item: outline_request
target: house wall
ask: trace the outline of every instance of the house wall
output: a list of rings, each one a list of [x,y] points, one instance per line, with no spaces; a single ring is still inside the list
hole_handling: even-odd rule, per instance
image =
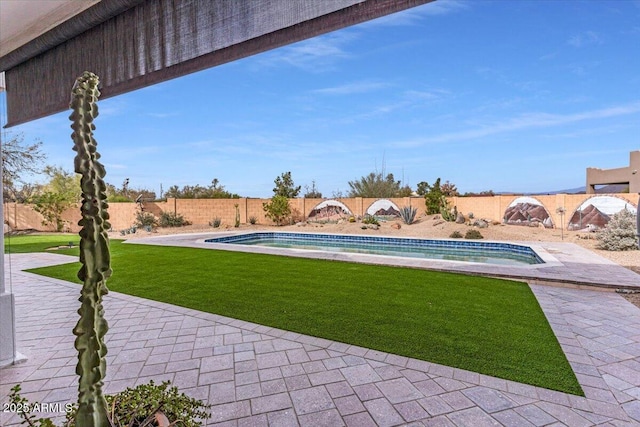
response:
[[[629,193],[640,193],[640,151],[634,151],[630,153],[630,161],[628,167],[615,168],[611,169],[587,168],[586,175],[586,188],[588,194],[595,194],[595,185],[625,184],[629,184]]]

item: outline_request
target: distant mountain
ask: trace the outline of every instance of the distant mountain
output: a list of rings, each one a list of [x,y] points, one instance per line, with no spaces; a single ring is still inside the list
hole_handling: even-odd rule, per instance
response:
[[[570,189],[566,189],[562,190],[554,191],[543,193],[537,193],[540,194],[585,194],[586,192],[586,188],[587,187],[583,186],[582,187],[578,187]]]
[[[531,192],[527,193],[507,192],[496,192],[495,195],[509,195],[520,194],[526,196],[544,195],[567,194],[586,194],[586,187],[582,185],[582,187],[544,192]],[[615,193],[628,192],[628,185],[624,184],[614,184],[605,186],[596,189],[596,194],[602,194]]]

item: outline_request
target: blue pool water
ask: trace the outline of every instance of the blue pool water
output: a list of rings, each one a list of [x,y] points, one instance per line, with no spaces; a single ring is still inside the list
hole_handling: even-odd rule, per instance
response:
[[[349,235],[340,235],[305,233],[264,232],[245,234],[213,238],[204,241],[211,243],[221,243],[264,246],[271,247],[358,253],[393,256],[443,260],[473,262],[506,265],[531,265],[545,263],[530,247],[506,243],[457,240],[437,240],[410,238],[401,238]]]

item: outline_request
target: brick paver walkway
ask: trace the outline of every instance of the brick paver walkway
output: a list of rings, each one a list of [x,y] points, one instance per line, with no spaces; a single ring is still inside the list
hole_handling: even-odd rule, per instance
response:
[[[615,293],[532,285],[535,292],[586,394],[586,399],[453,368],[320,339],[112,292],[104,299],[110,329],[106,339],[109,351],[105,390],[112,393],[149,380],[170,380],[184,392],[212,404],[210,425],[233,426],[471,426],[640,426],[640,310]],[[10,387],[21,382],[25,396],[35,402],[64,403],[76,401],[75,353],[71,331],[77,320],[79,286],[18,271],[19,269],[65,262],[69,258],[54,254],[30,254],[11,256],[12,278],[6,282],[15,295],[19,350],[28,357],[26,363],[0,368],[0,404],[6,403]],[[0,412],[0,426],[18,425],[16,415]]]

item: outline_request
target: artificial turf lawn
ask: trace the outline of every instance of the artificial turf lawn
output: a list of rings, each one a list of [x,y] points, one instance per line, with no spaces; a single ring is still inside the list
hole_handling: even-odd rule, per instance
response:
[[[69,254],[78,254],[77,246],[79,245],[80,238],[78,234],[39,234],[37,235],[22,235],[6,237],[4,239],[5,253],[20,253],[43,252],[50,248],[68,245],[72,243],[76,248],[74,252],[65,252]]]
[[[283,329],[464,369],[498,377],[579,395],[583,393],[536,299],[527,285],[519,282],[414,269],[213,250],[128,244],[112,240],[111,247],[113,274],[107,286],[111,290]],[[79,263],[29,270],[35,273],[75,282]]]

